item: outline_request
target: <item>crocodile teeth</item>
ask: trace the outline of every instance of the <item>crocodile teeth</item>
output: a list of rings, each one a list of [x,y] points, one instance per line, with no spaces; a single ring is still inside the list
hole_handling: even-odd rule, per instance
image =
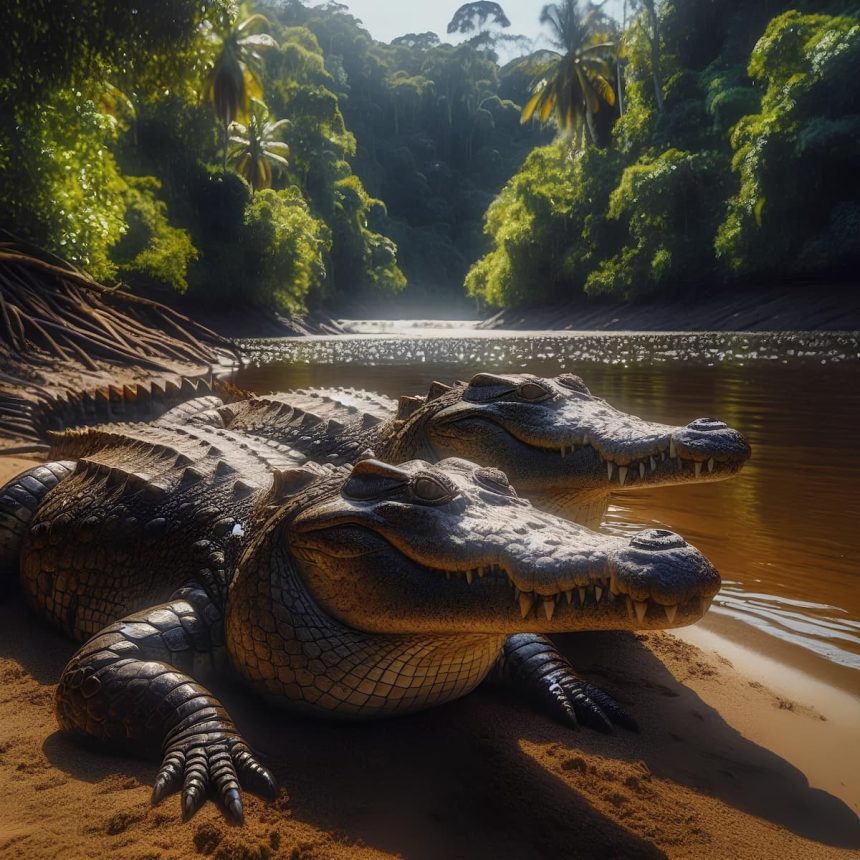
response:
[[[478,567],[480,568],[477,568],[477,574],[479,578],[483,578],[486,572],[486,568],[482,567]]]
[[[674,440],[670,440],[669,453],[669,457],[674,460],[677,456],[677,452],[676,445]]]
[[[543,607],[547,620],[551,622],[555,607],[555,602],[551,599],[545,599],[543,602]]]
[[[620,486],[624,486],[627,477],[628,471],[628,466],[619,466],[619,480]]]
[[[707,467],[709,472],[714,472],[715,462],[714,458],[710,458],[707,463]]]
[[[711,606],[714,597],[706,598],[702,597],[704,598],[700,598],[700,609],[702,614],[705,614]]]
[[[645,466],[644,462],[640,462],[639,465],[639,470],[640,480],[645,478]]]
[[[610,579],[609,589],[612,595],[616,596],[620,594],[620,589],[618,588],[614,575]]]
[[[578,591],[580,603],[583,607],[585,605],[586,597],[586,589],[583,587],[579,587]]]
[[[473,580],[473,574],[471,570],[467,570],[465,576],[466,576],[466,580],[469,585],[471,585]]]
[[[519,595],[519,605],[522,619],[527,618],[531,611],[534,603],[534,595],[530,592],[524,592]]]
[[[573,592],[572,590],[568,590],[564,592],[565,597],[568,604],[571,604],[573,599]]]
[[[676,604],[671,606],[664,606],[664,611],[669,624],[673,624],[676,616],[677,608]]]
[[[625,596],[625,600],[628,617],[632,618],[634,617],[633,606],[633,602],[629,596]]]
[[[647,609],[647,601],[633,601],[633,604],[638,622],[642,623],[645,617]]]
[[[598,604],[603,594],[603,589],[599,586],[595,586],[595,599]]]
[[[652,456],[649,457],[651,472],[655,471],[657,466],[655,458]]]
[[[701,475],[702,469],[702,463],[697,461],[694,464],[695,477],[698,479]]]
[[[611,481],[613,476],[614,464],[612,461],[607,461],[607,466],[608,480]]]
[[[514,587],[514,604],[519,603],[520,599],[520,593],[518,588]]]

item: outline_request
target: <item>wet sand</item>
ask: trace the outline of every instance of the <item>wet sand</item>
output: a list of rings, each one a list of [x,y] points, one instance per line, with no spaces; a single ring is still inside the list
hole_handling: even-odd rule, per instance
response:
[[[75,645],[37,620],[16,597],[0,607],[0,857],[127,858],[277,858],[604,857],[712,857],[777,858],[860,857],[860,703],[857,699],[695,627],[676,635],[580,634],[558,638],[583,675],[616,696],[643,727],[639,735],[622,731],[610,736],[562,728],[506,695],[483,690],[450,705],[410,717],[369,724],[343,725],[297,720],[275,712],[241,689],[218,690],[251,743],[264,755],[283,787],[274,804],[246,795],[246,825],[229,826],[211,802],[190,823],[182,824],[175,795],[153,810],[148,801],[157,763],[110,755],[76,745],[58,733],[53,711],[54,686]],[[0,457],[0,482],[26,466],[26,461]]]

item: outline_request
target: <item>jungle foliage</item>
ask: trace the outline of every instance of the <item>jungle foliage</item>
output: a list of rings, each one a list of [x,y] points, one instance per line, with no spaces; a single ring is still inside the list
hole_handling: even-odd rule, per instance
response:
[[[855,271],[860,259],[860,83],[851,70],[860,68],[860,26],[857,3],[747,3],[740,0],[665,0],[632,5],[637,12],[620,37],[619,60],[623,113],[616,112],[609,134],[595,146],[579,146],[568,135],[534,151],[489,208],[484,227],[493,249],[473,266],[467,277],[467,292],[492,305],[568,300],[583,294],[630,298],[655,291],[702,290],[725,284],[805,277],[843,277]]]
[[[697,289],[730,281],[839,275],[860,263],[860,132],[860,29],[857,4],[849,0],[747,3],[740,0],[629,0],[630,20],[614,23],[582,0],[547,4],[541,15],[556,51],[540,50],[501,65],[498,52],[520,43],[499,3],[465,3],[453,17],[448,30],[466,41],[447,45],[434,33],[407,33],[386,45],[373,40],[342,3],[309,6],[300,0],[277,0],[239,9],[233,0],[152,0],[144,5],[107,0],[11,0],[0,8],[0,226],[60,254],[100,279],[153,289],[173,288],[209,305],[256,304],[293,312],[309,304],[387,303],[398,291],[442,304],[469,295],[492,305],[566,300],[582,294],[631,297],[657,290]]]
[[[152,288],[169,287],[215,305],[247,301],[293,311],[310,302],[381,298],[402,290],[407,281],[433,295],[460,294],[467,267],[486,248],[481,225],[487,206],[542,133],[519,125],[519,109],[529,81],[519,79],[507,94],[492,46],[507,21],[499,4],[479,3],[464,6],[456,29],[476,32],[465,45],[443,45],[434,34],[411,34],[388,45],[374,42],[342,5],[311,8],[296,0],[239,8],[230,0],[173,0],[131,5],[113,0],[13,2],[0,9],[0,27],[7,49],[0,61],[0,226],[66,257],[99,279]]]

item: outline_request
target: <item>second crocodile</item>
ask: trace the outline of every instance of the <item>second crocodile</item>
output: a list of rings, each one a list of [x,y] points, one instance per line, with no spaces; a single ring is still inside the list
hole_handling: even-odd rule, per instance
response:
[[[395,462],[416,457],[431,461],[454,455],[503,470],[517,489],[545,506],[591,527],[598,527],[612,491],[730,478],[738,472],[751,454],[744,436],[716,418],[699,418],[684,426],[657,424],[626,413],[592,394],[581,378],[570,373],[547,379],[525,374],[478,373],[468,382],[449,386],[434,381],[426,397],[401,396],[399,404],[383,396],[347,390],[308,390],[253,397],[198,416],[198,420],[222,423],[230,429],[273,439],[318,462],[350,463],[368,449],[385,461]]]

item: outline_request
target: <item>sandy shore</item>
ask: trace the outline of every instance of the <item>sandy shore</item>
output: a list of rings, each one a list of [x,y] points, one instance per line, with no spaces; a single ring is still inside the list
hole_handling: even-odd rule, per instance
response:
[[[766,287],[750,285],[748,289],[715,291],[707,295],[694,290],[671,297],[645,297],[635,302],[585,301],[581,298],[568,304],[530,308],[511,308],[501,311],[480,324],[480,328],[527,330],[615,331],[852,331],[860,329],[860,293],[855,284],[836,285],[809,283]]]
[[[181,823],[176,796],[152,810],[148,801],[156,763],[112,756],[77,746],[58,733],[52,708],[56,682],[75,645],[31,616],[17,598],[0,607],[0,858],[225,858],[442,858],[699,857],[777,858],[860,857],[860,702],[788,668],[776,673],[769,662],[696,627],[682,636],[595,634],[560,637],[561,644],[584,675],[616,696],[641,723],[642,733],[605,736],[584,730],[572,733],[503,695],[482,690],[454,704],[411,717],[371,724],[335,725],[290,719],[266,708],[243,690],[219,691],[245,733],[273,768],[283,788],[276,803],[247,796],[245,827],[231,827],[211,802],[188,824]],[[0,483],[27,465],[26,461],[0,457]]]

